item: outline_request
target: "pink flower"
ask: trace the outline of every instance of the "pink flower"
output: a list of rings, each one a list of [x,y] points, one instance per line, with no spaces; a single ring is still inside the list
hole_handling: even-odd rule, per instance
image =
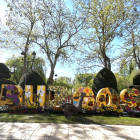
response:
[[[131,96],[128,98],[131,100],[134,98]]]
[[[83,88],[79,88],[79,91],[77,92],[82,93],[83,92]]]
[[[132,100],[132,103],[135,103],[135,100]]]
[[[124,97],[124,100],[128,99],[126,98],[128,97]]]
[[[100,98],[99,101],[102,101],[102,98]]]
[[[126,110],[130,110],[130,108],[131,107],[127,106]]]
[[[139,94],[138,90],[135,90],[135,94]]]
[[[112,100],[115,101],[117,101],[117,99]]]

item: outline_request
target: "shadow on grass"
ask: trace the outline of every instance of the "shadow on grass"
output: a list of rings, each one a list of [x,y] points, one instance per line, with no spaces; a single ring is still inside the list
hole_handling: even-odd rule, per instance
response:
[[[24,114],[18,113],[4,113],[0,114],[0,122],[24,122],[29,123],[27,122],[36,123],[62,123],[77,124],[75,123],[82,124],[97,124],[101,125],[104,124],[127,125],[140,125],[139,117],[124,117],[116,116],[106,115],[102,116],[99,114],[94,115],[88,114],[73,116],[69,119],[66,119],[64,115],[65,114],[51,113],[39,113],[35,114],[31,113],[22,113]]]

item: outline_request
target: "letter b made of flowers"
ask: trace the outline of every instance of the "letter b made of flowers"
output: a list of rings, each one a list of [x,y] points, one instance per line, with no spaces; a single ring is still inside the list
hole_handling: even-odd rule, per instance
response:
[[[17,106],[23,102],[22,98],[19,96],[22,95],[23,91],[23,90],[20,86],[16,85],[4,85],[1,87],[5,86],[4,87],[6,90],[6,98],[8,99],[12,99],[12,102],[15,103],[16,107]]]

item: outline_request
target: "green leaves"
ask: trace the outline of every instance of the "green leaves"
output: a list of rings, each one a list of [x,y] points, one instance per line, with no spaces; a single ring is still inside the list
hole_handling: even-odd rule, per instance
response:
[[[24,61],[21,60],[21,57],[17,57],[13,56],[11,58],[7,59],[5,64],[12,70],[13,69],[15,69],[15,73],[12,74],[10,80],[14,81],[15,83],[19,83],[19,81],[23,74]],[[39,57],[38,57],[34,59],[34,69],[37,70],[44,80],[45,82],[46,80],[46,76],[45,72],[46,73],[42,65],[45,65],[45,63],[44,59],[43,59]],[[32,63],[29,63],[28,68],[29,71],[30,69],[31,67],[32,69],[31,65],[32,67]],[[31,56],[33,55],[28,55],[28,56],[31,61]],[[46,66],[45,67],[46,69]]]

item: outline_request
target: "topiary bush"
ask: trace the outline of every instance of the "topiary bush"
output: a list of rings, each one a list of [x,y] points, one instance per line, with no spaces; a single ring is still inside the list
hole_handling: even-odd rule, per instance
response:
[[[10,72],[8,68],[5,64],[1,63],[0,64],[0,78],[6,78],[6,79],[11,77]]]
[[[140,85],[140,74],[138,74],[134,76],[133,79],[133,85]]]
[[[106,68],[103,68],[103,69],[99,71],[95,78],[93,82],[92,88],[94,95],[97,95],[98,91],[103,88],[109,87],[112,88],[117,92],[118,92],[117,82],[114,74],[113,73],[113,72]]]
[[[133,79],[133,85],[129,86],[129,88],[134,88],[140,91],[140,74],[138,74],[134,76]]]
[[[1,63],[0,64],[0,93],[1,91],[2,84],[7,84],[14,85],[18,85],[12,81],[8,80],[7,79],[11,77],[9,69],[5,64]]]
[[[28,71],[27,76],[27,81],[26,85],[33,85],[33,94],[37,93],[37,85],[46,85],[46,91],[48,87],[47,85],[43,79],[37,71],[31,70],[32,71]],[[24,91],[25,87],[25,80],[26,72],[21,78],[18,85],[22,87]]]

